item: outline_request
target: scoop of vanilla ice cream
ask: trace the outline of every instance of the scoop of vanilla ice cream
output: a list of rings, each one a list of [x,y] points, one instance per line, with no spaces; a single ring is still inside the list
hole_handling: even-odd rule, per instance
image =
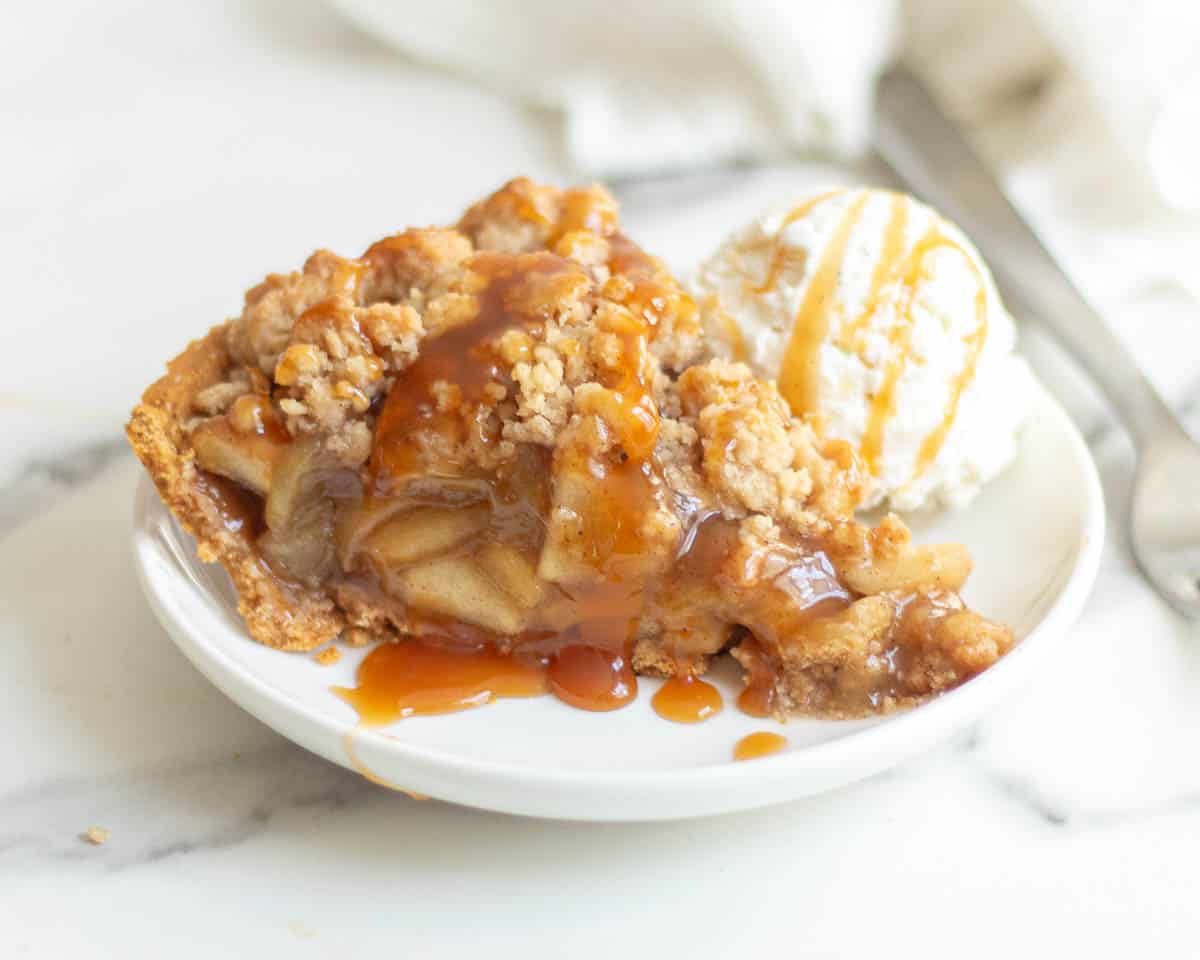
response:
[[[733,331],[734,349],[762,376],[774,378],[797,414],[819,413],[829,434],[854,444],[875,481],[865,507],[885,502],[898,511],[966,503],[1015,457],[1017,434],[1032,395],[1032,373],[1014,352],[1015,327],[979,254],[957,227],[910,197],[882,190],[844,189],[817,194],[790,209],[764,216],[729,237],[697,273],[696,293]]]

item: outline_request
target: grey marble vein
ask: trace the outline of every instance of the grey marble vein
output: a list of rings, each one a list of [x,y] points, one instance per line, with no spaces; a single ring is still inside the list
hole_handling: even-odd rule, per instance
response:
[[[1034,783],[1026,779],[1006,774],[993,774],[983,778],[986,783],[1007,798],[1020,806],[1048,825],[1054,827],[1065,827],[1072,818],[1059,804],[1043,794]]]
[[[25,519],[36,511],[44,508],[65,493],[88,482],[106,466],[130,450],[124,437],[115,436],[94,443],[73,447],[52,458],[42,457],[30,460],[19,468],[14,479],[0,488],[0,538],[21,524]]]
[[[47,864],[93,866],[106,870],[122,870],[176,858],[231,849],[255,838],[277,822],[291,822],[291,829],[338,812],[359,807],[382,789],[293,745],[283,744],[238,756],[195,758],[183,763],[103,777],[44,781],[0,797],[0,873]],[[108,843],[98,846],[87,844],[79,835],[93,824],[112,830]]]
[[[1112,826],[1170,816],[1175,814],[1200,812],[1200,792],[1187,791],[1146,804],[1136,805],[1120,809],[1092,810],[1074,808],[1065,798],[1056,797],[1039,787],[1034,780],[1006,773],[989,773],[982,778],[987,784],[1036,817],[1052,827],[1095,827]]]

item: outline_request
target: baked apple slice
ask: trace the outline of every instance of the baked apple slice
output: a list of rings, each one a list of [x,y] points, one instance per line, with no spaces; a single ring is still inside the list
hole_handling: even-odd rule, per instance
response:
[[[514,600],[501,590],[474,560],[465,556],[447,556],[387,574],[386,580],[392,591],[398,592],[407,605],[415,610],[451,618],[502,634],[515,635],[524,628],[524,616]]]
[[[197,462],[206,470],[232,480],[262,496],[266,496],[271,487],[275,468],[287,447],[286,443],[269,434],[243,433],[235,429],[228,419],[222,416],[213,418],[200,424],[192,431],[191,439]]]

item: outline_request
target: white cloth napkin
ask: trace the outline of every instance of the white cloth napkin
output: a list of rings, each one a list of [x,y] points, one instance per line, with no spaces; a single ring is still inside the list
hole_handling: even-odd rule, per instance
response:
[[[1091,103],[1129,154],[1144,164],[1157,190],[1169,206],[1200,213],[1200,4],[1187,0],[1145,0],[1138,4],[1084,0],[1024,0],[1038,22],[1091,95]]]
[[[1200,117],[1187,121],[1188,114],[1200,111],[1200,4],[1147,0],[1135,6],[1113,0],[1029,0],[1001,5],[990,0],[906,0],[905,55],[969,129],[993,166],[1001,171],[1017,204],[1168,396],[1182,397],[1200,373],[1195,357],[1200,343],[1200,209],[1189,208],[1200,185]]]
[[[350,19],[388,44],[422,61],[448,68],[562,116],[567,157],[580,176],[631,178],[714,167],[740,157],[770,161],[803,150],[847,158],[869,147],[873,80],[897,50],[926,77],[1001,173],[1017,203],[1168,396],[1181,397],[1196,374],[1195,347],[1157,349],[1153,345],[1196,345],[1200,336],[1200,155],[1200,3],[1146,0],[1132,8],[1125,0],[855,0],[451,0],[330,0]]]
[[[765,157],[796,147],[853,154],[868,143],[872,83],[894,46],[897,0],[574,0],[332,0],[335,6],[365,30],[417,58],[462,72],[564,115],[567,149],[578,169],[611,177],[709,166],[738,157]],[[994,84],[1019,75],[1048,40],[1060,59],[1088,90],[1091,109],[1143,170],[1168,206],[1200,212],[1200,4],[1175,0],[1146,0],[1132,8],[1126,0],[1023,0],[1024,16],[1006,4],[937,0],[908,0],[909,20],[921,25],[909,44],[921,66],[953,86],[986,68]],[[967,43],[972,55],[936,46],[940,23],[967,15],[979,44]]]
[[[575,167],[593,176],[620,177],[708,167],[739,158],[763,158],[801,147],[845,154],[860,151],[868,140],[873,80],[891,50],[895,0],[858,0],[848,3],[819,0],[572,0],[332,0],[335,6],[360,27],[418,59],[452,69],[564,115],[566,148]]]

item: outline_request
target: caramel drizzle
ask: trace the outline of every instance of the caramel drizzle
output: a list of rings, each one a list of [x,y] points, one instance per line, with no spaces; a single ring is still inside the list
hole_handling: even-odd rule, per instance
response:
[[[977,280],[975,329],[964,339],[966,354],[962,367],[952,383],[940,424],[923,439],[914,467],[914,479],[927,469],[937,457],[956,418],[962,395],[974,377],[987,332],[986,285],[976,261],[956,242],[943,234],[935,222],[905,255],[910,200],[893,193],[879,259],[875,265],[864,307],[839,333],[838,345],[863,357],[865,350],[864,333],[885,302],[896,302],[895,318],[888,332],[889,352],[881,386],[872,401],[859,452],[870,474],[877,477],[885,427],[895,414],[897,386],[912,356],[912,309],[927,257],[937,249],[949,248],[960,253]],[[836,308],[835,298],[837,282],[852,230],[860,219],[869,195],[865,191],[848,207],[822,255],[797,314],[779,378],[779,389],[797,414],[818,410],[818,352],[828,329],[830,312]],[[843,191],[831,191],[795,208],[784,225],[807,213],[820,202]],[[781,261],[777,248],[771,267]],[[773,273],[766,285],[775,282]]]
[[[715,311],[715,315],[720,327],[719,335],[730,348],[732,359],[738,362],[749,362],[749,350],[740,326],[735,319],[718,306],[710,301],[705,304],[707,309]]]
[[[839,345],[848,350],[854,350],[861,355],[865,347],[862,335],[881,306],[883,291],[894,278],[895,270],[904,253],[909,204],[907,198],[898,194],[891,194],[889,219],[885,228],[881,252],[873,272],[867,298],[862,310],[850,323],[846,324],[839,338]]]
[[[913,321],[911,311],[928,256],[938,249],[951,249],[962,255],[979,281],[976,296],[977,326],[967,339],[968,353],[963,367],[955,379],[939,426],[926,437],[919,451],[913,476],[918,476],[936,456],[957,414],[958,402],[974,372],[979,351],[986,337],[986,292],[980,274],[972,259],[956,242],[942,234],[936,222],[918,240],[898,268],[901,301],[897,304],[894,323],[888,333],[890,349],[882,384],[873,401],[860,448],[860,453],[870,473],[877,476],[886,424],[896,413],[896,394],[899,382],[911,358]]]
[[[894,322],[888,332],[889,351],[881,385],[872,402],[860,447],[860,453],[871,475],[877,476],[885,426],[895,413],[898,383],[910,360],[912,348],[912,330],[911,307],[924,266],[925,256],[945,243],[935,227],[930,228],[917,242],[899,267],[901,300],[897,305]]]
[[[366,270],[366,263],[361,260],[350,260],[342,259],[337,265],[330,284],[340,295],[348,297],[356,304],[358,301]]]
[[[845,192],[844,188],[836,188],[817,195],[798,205],[785,216],[775,234],[775,241],[766,276],[760,284],[746,286],[747,293],[762,294],[774,286],[786,260],[786,247],[778,241],[782,233],[792,223],[806,215],[822,203]]]
[[[963,366],[953,382],[940,424],[923,441],[914,468],[911,480],[921,475],[936,459],[956,418],[962,395],[975,376],[979,358],[986,340],[988,325],[987,321],[986,286],[980,270],[972,258],[956,244],[950,244],[962,254],[978,281],[975,304],[977,322],[974,331],[964,339],[967,350]]]
[[[779,380],[779,390],[797,414],[818,411],[818,351],[827,331],[829,315],[835,305],[836,287],[850,236],[870,196],[864,191],[853,201],[837,226],[814,272],[796,316],[791,337],[785,352]]]

